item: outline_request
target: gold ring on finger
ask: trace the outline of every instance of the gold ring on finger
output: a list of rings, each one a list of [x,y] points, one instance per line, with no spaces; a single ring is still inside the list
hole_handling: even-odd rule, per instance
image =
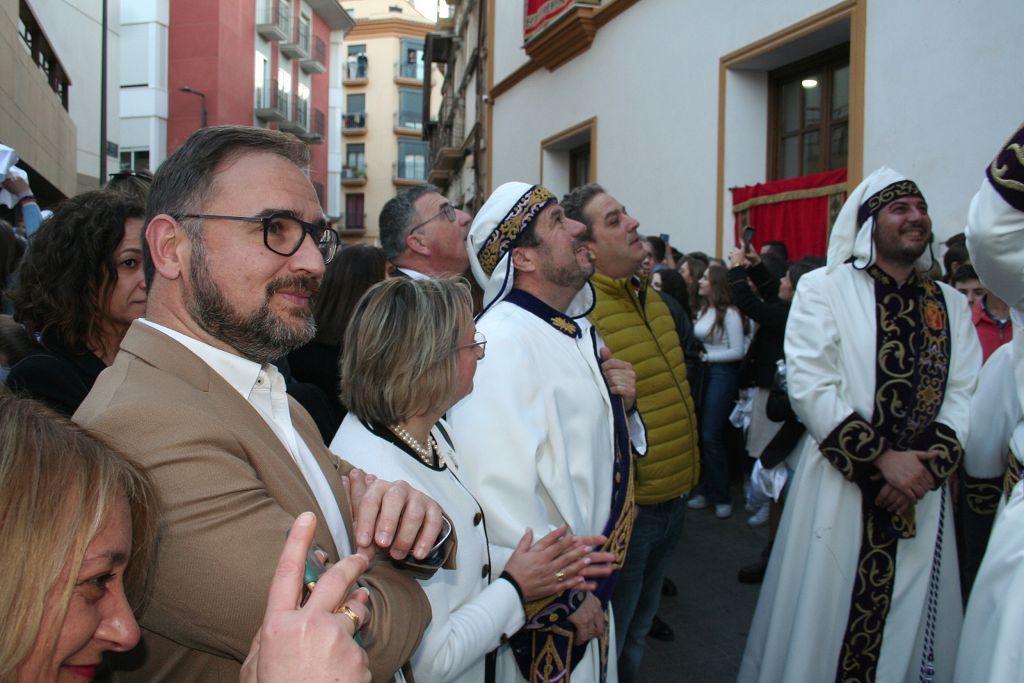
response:
[[[336,613],[340,613],[349,618],[353,621],[355,631],[358,631],[361,625],[361,620],[358,614],[348,606],[346,604],[340,608],[335,610]]]
[[[557,581],[561,582],[565,580],[566,576],[564,570],[558,570],[555,575],[557,580]]]

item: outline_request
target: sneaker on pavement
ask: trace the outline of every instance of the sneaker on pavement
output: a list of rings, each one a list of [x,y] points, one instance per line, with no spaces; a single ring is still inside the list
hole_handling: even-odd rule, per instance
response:
[[[766,504],[761,507],[751,516],[747,520],[747,524],[752,527],[762,526],[768,523],[770,515],[769,506]]]
[[[729,518],[732,514],[733,508],[731,503],[727,503],[723,504],[715,504],[715,516],[720,519],[724,519]]]
[[[704,495],[698,494],[691,497],[687,502],[687,507],[690,509],[704,509],[708,507],[709,503],[707,499]]]

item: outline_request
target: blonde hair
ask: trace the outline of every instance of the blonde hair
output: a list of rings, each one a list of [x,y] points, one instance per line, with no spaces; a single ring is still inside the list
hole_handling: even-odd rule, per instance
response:
[[[0,546],[12,552],[0,572],[0,603],[6,607],[0,622],[0,680],[13,679],[19,664],[27,657],[39,637],[53,638],[53,648],[64,621],[86,549],[114,505],[124,496],[131,512],[133,549],[125,574],[125,586],[135,608],[140,605],[156,539],[157,515],[154,489],[149,477],[88,432],[38,402],[0,392],[0,492]],[[55,634],[40,634],[40,630],[48,595],[53,591],[58,593]]]
[[[381,282],[369,289],[356,306],[346,334],[340,366],[342,403],[360,419],[392,425],[429,411],[444,412],[450,407],[456,389],[458,373],[458,355],[456,351],[463,329],[472,321],[472,300],[468,284],[462,277],[420,280],[398,277]]]

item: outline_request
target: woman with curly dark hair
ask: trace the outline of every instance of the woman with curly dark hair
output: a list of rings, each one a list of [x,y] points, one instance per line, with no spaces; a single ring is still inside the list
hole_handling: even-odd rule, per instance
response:
[[[69,417],[88,393],[100,372],[112,363],[130,323],[145,313],[146,291],[143,276],[141,243],[144,208],[137,198],[110,191],[90,191],[60,203],[53,216],[40,227],[19,269],[19,285],[12,295],[17,318],[38,340],[41,347],[12,367],[6,384],[14,390],[40,400]]]

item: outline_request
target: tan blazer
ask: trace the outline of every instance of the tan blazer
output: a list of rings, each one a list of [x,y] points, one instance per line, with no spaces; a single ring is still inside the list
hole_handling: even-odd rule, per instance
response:
[[[126,335],[113,365],[104,371],[72,419],[102,436],[149,471],[157,483],[164,520],[150,601],[140,617],[144,643],[128,658],[133,669],[119,674],[125,681],[237,681],[240,667],[261,624],[269,585],[288,530],[297,514],[309,510],[319,515],[315,541],[335,559],[338,554],[318,504],[292,457],[258,412],[218,374],[185,347],[153,328],[135,321]],[[387,681],[410,657],[431,617],[429,603],[412,575],[379,560],[361,581],[371,589],[371,621],[363,635],[375,681]],[[351,535],[352,519],[340,478],[351,466],[329,453],[309,415],[289,398],[293,424],[324,470]]]

